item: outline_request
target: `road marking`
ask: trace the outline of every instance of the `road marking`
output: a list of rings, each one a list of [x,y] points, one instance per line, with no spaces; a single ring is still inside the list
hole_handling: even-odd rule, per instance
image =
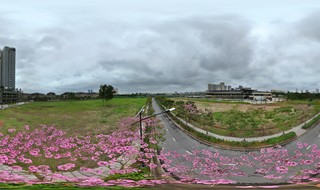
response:
[[[188,151],[185,151],[189,154],[192,155],[192,153]]]
[[[171,138],[174,139],[172,140],[176,142],[175,138]]]
[[[312,146],[311,145],[306,148],[308,149]]]

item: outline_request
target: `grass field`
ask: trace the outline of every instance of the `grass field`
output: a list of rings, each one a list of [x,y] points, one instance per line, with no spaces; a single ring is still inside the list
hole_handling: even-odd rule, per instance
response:
[[[0,132],[5,134],[9,128],[19,128],[25,125],[29,125],[31,129],[43,124],[48,125],[54,125],[58,128],[63,130],[68,133],[85,135],[84,134],[89,134],[108,133],[116,128],[119,120],[124,117],[134,116],[137,112],[146,102],[146,98],[115,98],[104,103],[100,100],[67,101],[57,102],[33,102],[17,107],[0,111]]]
[[[213,113],[214,126],[207,126],[203,120],[209,119],[201,116],[194,117],[190,122],[199,127],[206,130],[217,134],[229,136],[244,137],[252,137],[270,135],[284,131],[296,126],[306,121],[320,111],[320,101],[288,101],[264,104],[251,104],[239,102],[223,102],[207,99],[174,98],[172,98],[175,102],[180,101],[188,102],[189,101],[195,102],[196,107],[200,110],[212,110],[214,114]]]

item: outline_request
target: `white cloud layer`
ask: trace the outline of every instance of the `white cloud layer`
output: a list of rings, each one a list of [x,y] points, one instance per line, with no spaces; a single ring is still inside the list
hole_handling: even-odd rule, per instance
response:
[[[208,83],[216,83],[223,81],[232,85],[242,85],[265,90],[275,89],[290,90],[301,89],[313,91],[320,87],[319,80],[320,67],[318,63],[320,59],[320,7],[313,1],[264,1],[240,0],[221,1],[215,0],[191,1],[156,1],[152,2],[144,0],[92,1],[64,1],[60,0],[48,2],[37,0],[24,1],[20,0],[12,0],[1,4],[1,13],[0,46],[12,46],[17,48],[17,86],[27,92],[56,92],[97,90],[100,84],[111,84],[119,89],[121,93],[146,92],[205,91]]]

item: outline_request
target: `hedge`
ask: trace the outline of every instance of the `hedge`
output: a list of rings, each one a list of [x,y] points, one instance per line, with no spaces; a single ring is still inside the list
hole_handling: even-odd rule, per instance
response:
[[[305,129],[307,129],[313,126],[314,126],[314,124],[318,123],[319,119],[320,119],[320,115],[319,115],[313,119],[309,122],[305,124],[302,128]]]

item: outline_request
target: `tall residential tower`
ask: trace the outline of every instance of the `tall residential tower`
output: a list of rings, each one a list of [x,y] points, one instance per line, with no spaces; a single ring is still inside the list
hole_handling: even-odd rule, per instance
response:
[[[13,48],[5,46],[2,51],[0,49],[0,86],[2,86],[6,89],[11,89],[15,90],[15,60],[16,52],[15,48]]]

